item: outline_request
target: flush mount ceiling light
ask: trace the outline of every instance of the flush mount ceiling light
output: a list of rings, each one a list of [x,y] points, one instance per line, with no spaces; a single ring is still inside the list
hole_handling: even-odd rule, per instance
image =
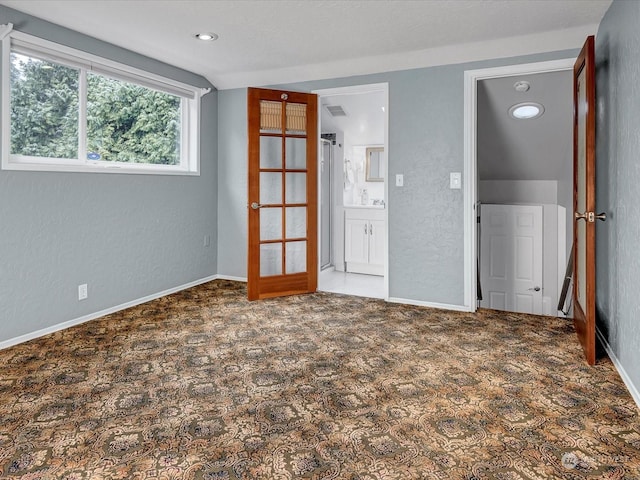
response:
[[[208,32],[206,33],[199,33],[195,35],[196,38],[203,41],[213,41],[217,39],[218,39],[218,35],[214,33]]]
[[[544,113],[544,108],[541,104],[533,102],[527,102],[514,105],[509,109],[509,114],[512,118],[519,119],[531,119],[536,118],[540,116]]]
[[[522,93],[527,92],[530,88],[530,83],[526,81],[519,81],[514,84],[514,89],[518,92]]]

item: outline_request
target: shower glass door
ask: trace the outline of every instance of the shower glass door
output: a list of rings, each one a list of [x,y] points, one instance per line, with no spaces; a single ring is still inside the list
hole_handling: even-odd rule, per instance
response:
[[[320,168],[320,217],[321,239],[320,237],[321,265],[321,270],[327,269],[333,265],[333,259],[332,255],[333,249],[333,232],[332,228],[333,212],[333,146],[331,141],[322,139],[322,144]]]

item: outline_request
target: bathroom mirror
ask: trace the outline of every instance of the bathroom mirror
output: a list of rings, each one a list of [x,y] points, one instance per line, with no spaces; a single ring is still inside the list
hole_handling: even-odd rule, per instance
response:
[[[383,157],[384,147],[366,147],[366,182],[384,182],[385,177]]]

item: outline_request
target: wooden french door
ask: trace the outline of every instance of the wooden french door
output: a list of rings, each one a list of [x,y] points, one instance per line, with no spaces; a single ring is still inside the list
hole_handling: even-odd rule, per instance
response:
[[[251,88],[248,91],[248,270],[248,296],[250,300],[317,291],[317,95],[303,93]]]
[[[574,281],[573,297],[574,313],[574,324],[588,364],[593,365],[596,359],[595,311],[595,233],[596,219],[605,220],[605,214],[595,214],[595,123],[596,119],[595,102],[595,71],[594,36],[588,37],[574,66],[574,252],[575,256],[573,277]]]

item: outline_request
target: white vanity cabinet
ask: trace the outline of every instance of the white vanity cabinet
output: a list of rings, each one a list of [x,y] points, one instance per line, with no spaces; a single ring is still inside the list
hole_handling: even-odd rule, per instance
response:
[[[347,272],[360,273],[375,275],[384,275],[385,231],[385,213],[383,209],[377,208],[353,208],[345,207],[345,260]]]

